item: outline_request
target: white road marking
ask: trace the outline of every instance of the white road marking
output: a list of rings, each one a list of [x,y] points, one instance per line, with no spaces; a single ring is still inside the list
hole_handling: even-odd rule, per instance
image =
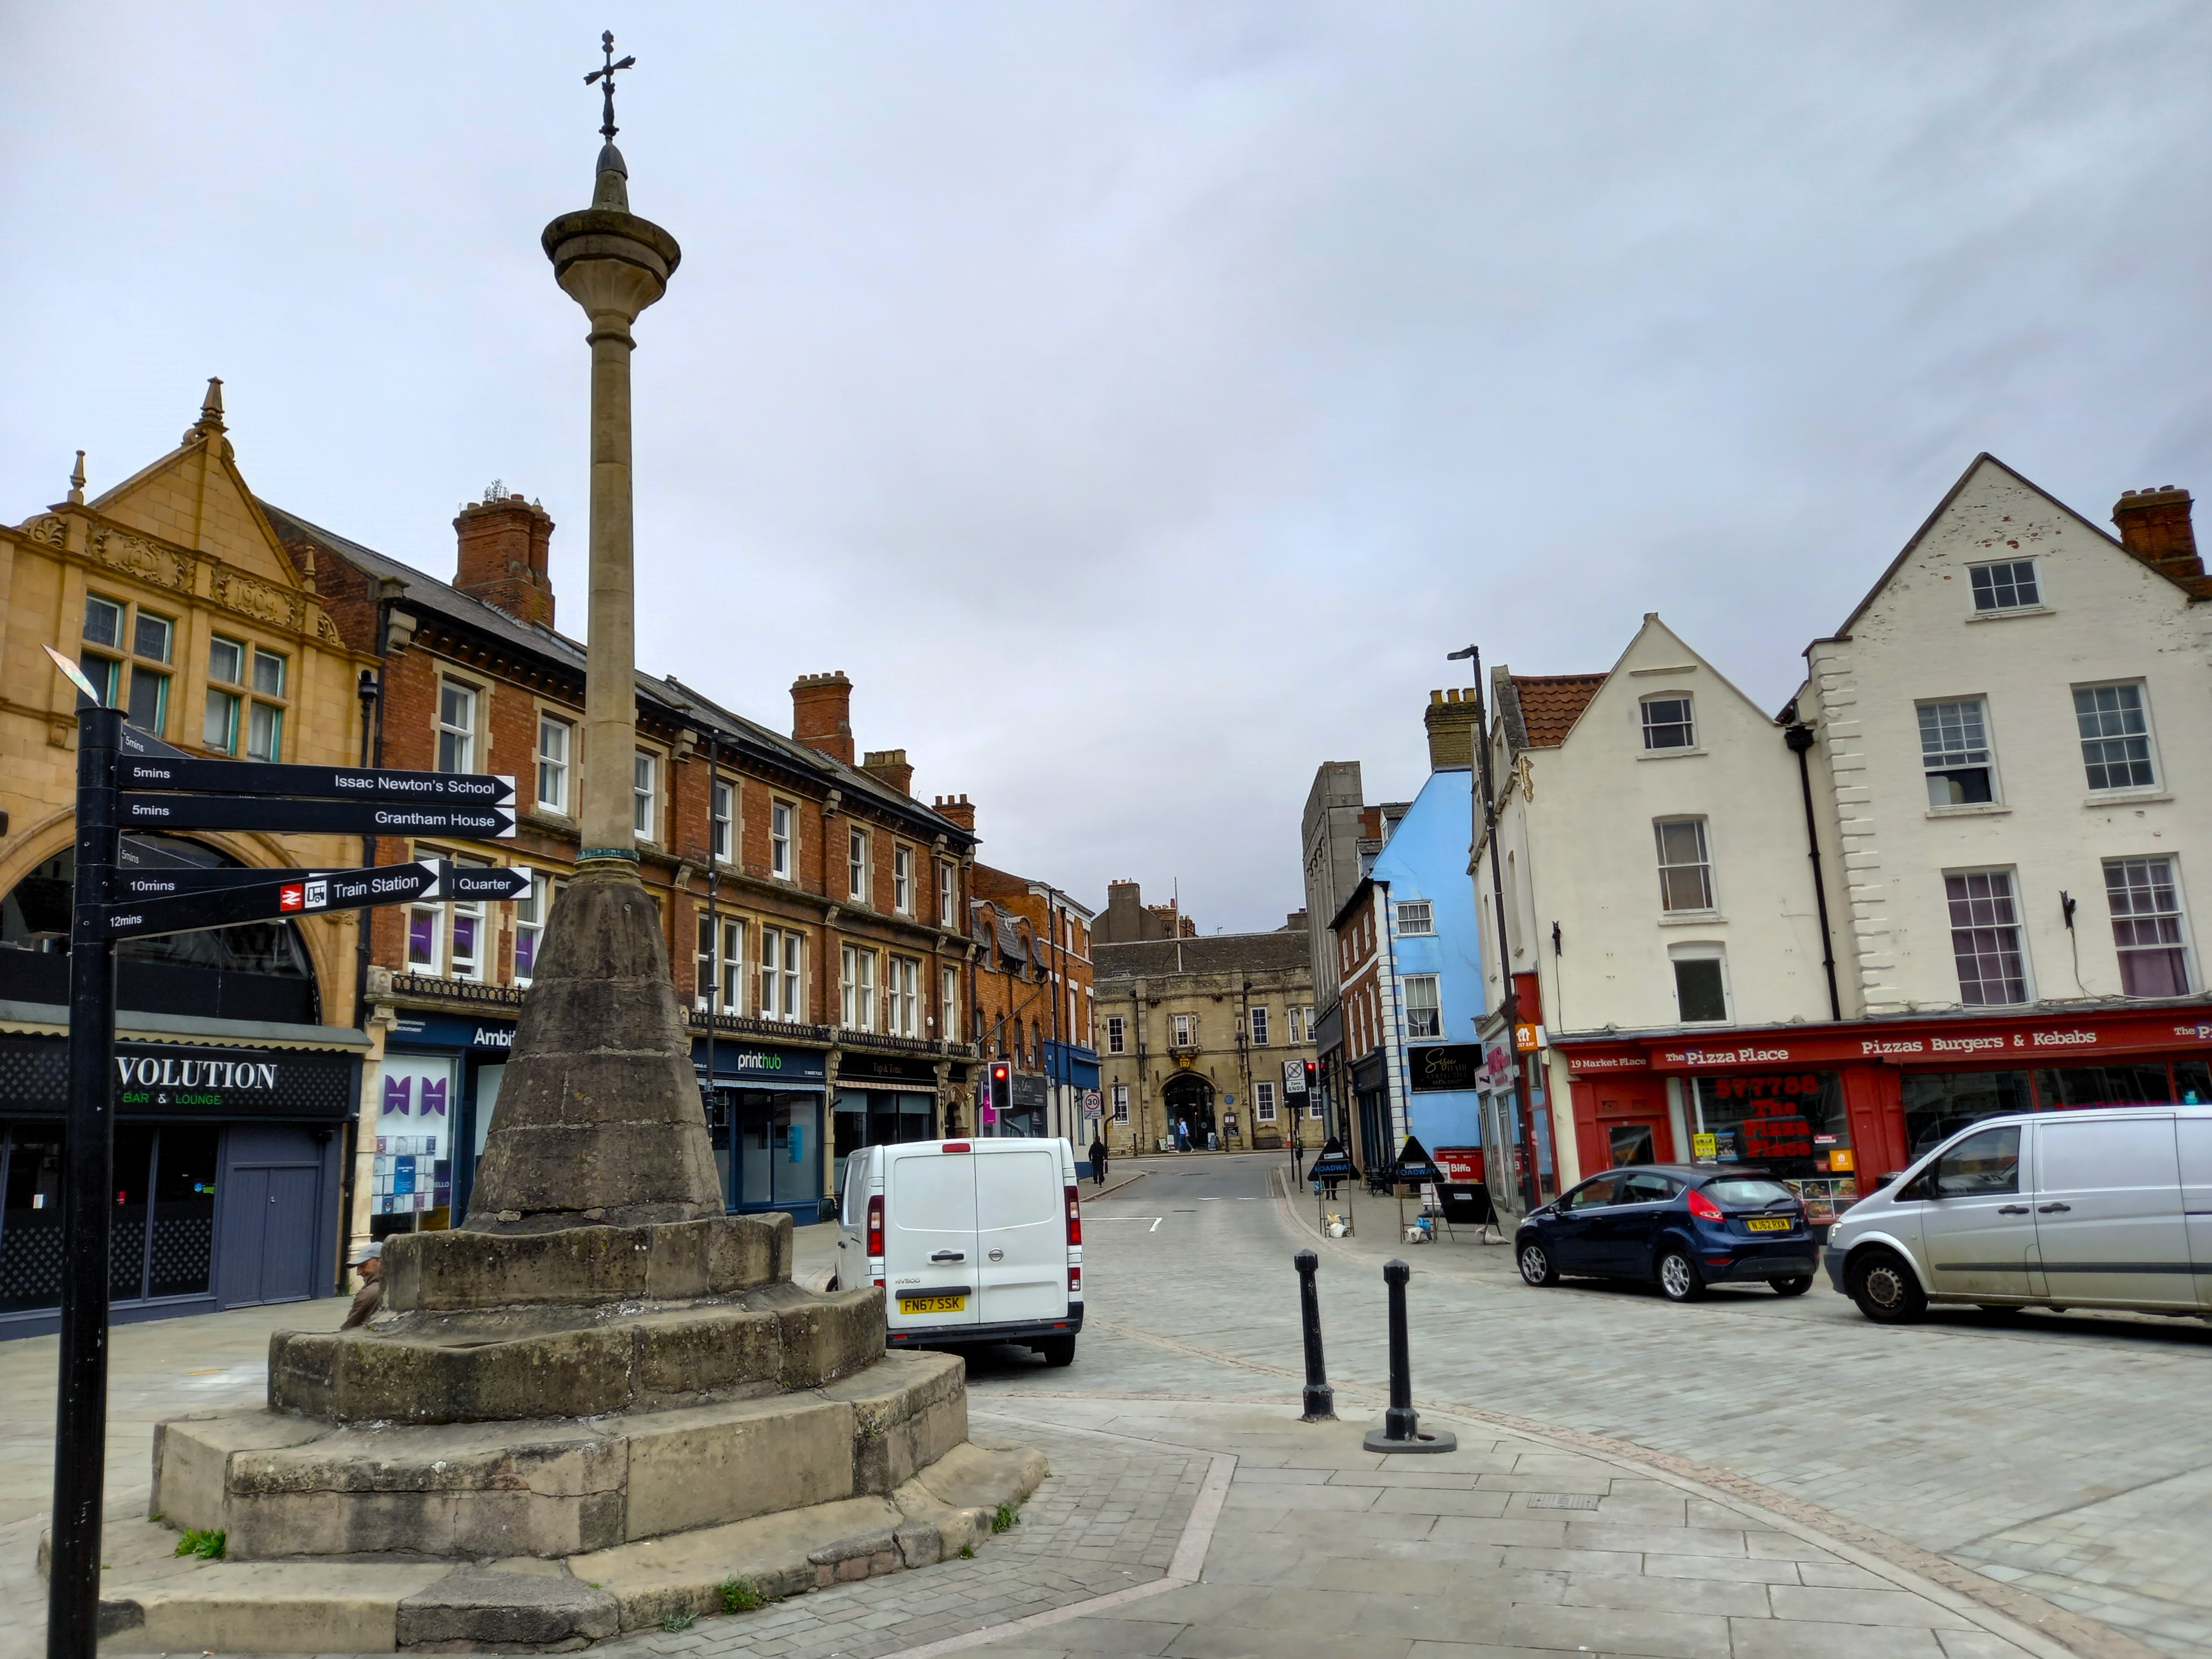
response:
[[[1106,1220],[1142,1222],[1149,1220],[1148,1232],[1156,1231],[1163,1218],[1159,1217],[1147,1218],[1140,1216],[1114,1216],[1093,1215],[1088,1218],[1091,1221],[1103,1221]]]

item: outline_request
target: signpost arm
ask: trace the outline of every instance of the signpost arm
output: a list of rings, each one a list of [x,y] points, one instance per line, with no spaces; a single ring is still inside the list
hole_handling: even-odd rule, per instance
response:
[[[109,1243],[111,1233],[115,957],[105,921],[118,845],[115,769],[123,714],[118,709],[85,706],[79,708],[75,902],[71,931],[70,1032],[57,1424],[50,1566],[47,1646],[48,1659],[93,1659],[96,1646],[106,1437]]]

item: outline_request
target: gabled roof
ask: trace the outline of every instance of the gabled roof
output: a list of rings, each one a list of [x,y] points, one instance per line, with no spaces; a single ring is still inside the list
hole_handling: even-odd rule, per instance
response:
[[[1950,507],[1972,478],[1985,465],[1995,467],[2024,488],[2037,494],[2123,555],[2172,583],[2185,594],[2200,597],[2200,588],[2131,552],[2112,532],[2069,506],[1986,451],[1976,456],[1886,568],[1834,634],[1814,640],[1814,644],[1849,638],[1858,622]]]
[[[1560,744],[1609,677],[1605,672],[1539,676],[1514,674],[1500,670],[1511,687],[1527,747],[1548,748]]]
[[[908,817],[924,836],[945,835],[953,846],[972,846],[975,836],[871,775],[724,708],[679,682],[638,672],[635,677],[638,691],[681,721],[715,732],[735,752],[748,752],[787,769],[818,777],[848,799],[863,799],[888,813]],[[404,606],[440,616],[521,650],[552,659],[581,676],[587,662],[585,643],[549,628],[528,623],[429,574],[255,497],[280,540],[311,542],[377,578],[393,578],[406,586]]]
[[[1180,939],[1093,945],[1092,959],[1097,980],[1111,978],[1212,973],[1237,970],[1298,969],[1310,967],[1310,936],[1306,931],[1285,929],[1268,933],[1194,936]]]

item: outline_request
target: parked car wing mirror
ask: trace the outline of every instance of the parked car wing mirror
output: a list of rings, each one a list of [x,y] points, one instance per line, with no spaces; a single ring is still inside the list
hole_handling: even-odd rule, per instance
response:
[[[1881,1173],[1876,1176],[1874,1184],[1874,1190],[1879,1191],[1893,1185],[1902,1178],[1904,1170],[1888,1170]]]

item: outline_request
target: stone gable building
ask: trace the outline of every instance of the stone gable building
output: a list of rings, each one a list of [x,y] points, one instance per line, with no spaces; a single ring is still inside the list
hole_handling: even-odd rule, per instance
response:
[[[1258,1150],[1317,1143],[1319,1123],[1293,1122],[1283,1065],[1313,1060],[1310,937],[1303,915],[1272,933],[1186,937],[1094,946],[1100,1063],[1110,1149],[1116,1152],[1150,1152],[1171,1140],[1176,1122],[1188,1122],[1197,1146],[1212,1133],[1224,1150]]]

